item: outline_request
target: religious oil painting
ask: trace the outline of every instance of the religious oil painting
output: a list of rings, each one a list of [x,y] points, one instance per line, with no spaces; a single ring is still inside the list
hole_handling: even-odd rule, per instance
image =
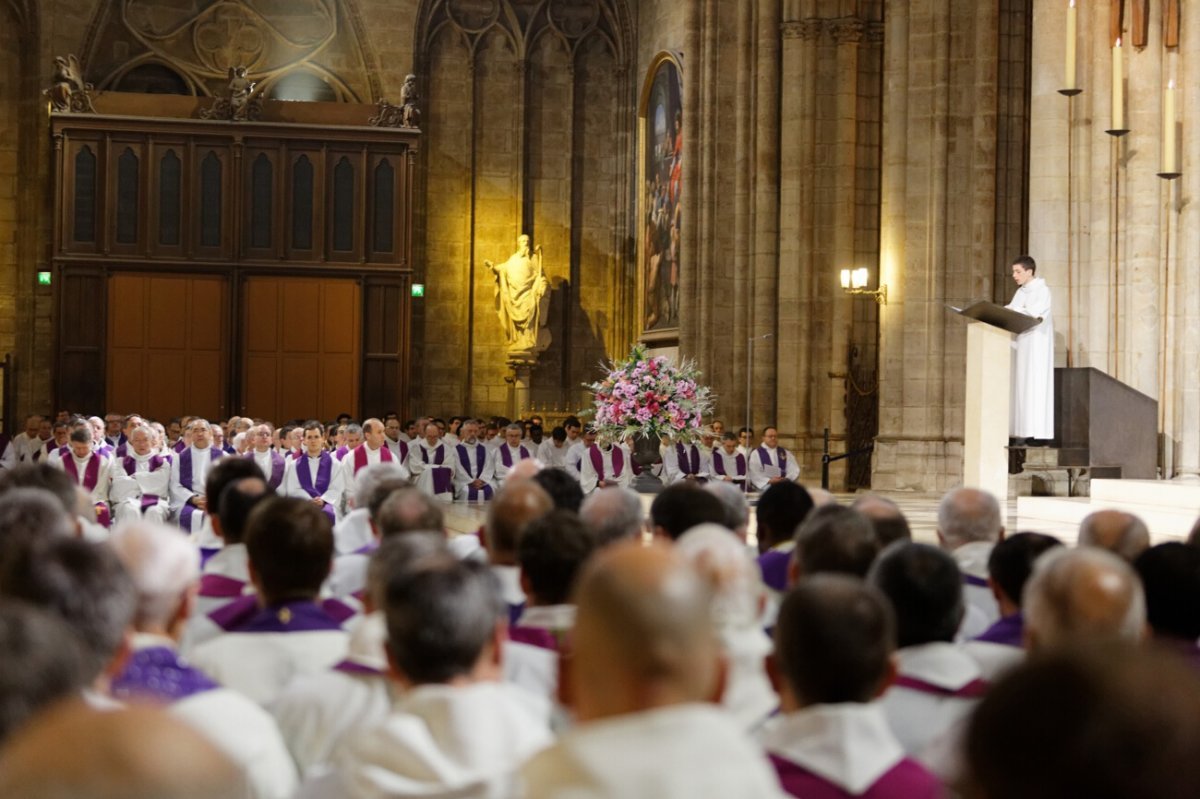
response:
[[[657,56],[648,73],[641,102],[641,166],[639,292],[643,334],[655,338],[673,335],[679,327],[680,244],[683,140],[682,93],[682,74],[678,57],[665,51]]]

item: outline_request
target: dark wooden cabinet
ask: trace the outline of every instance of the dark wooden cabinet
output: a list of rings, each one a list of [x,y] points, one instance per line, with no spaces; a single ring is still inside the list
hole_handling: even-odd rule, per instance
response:
[[[140,411],[160,416],[184,413],[306,416],[345,411],[358,415],[404,412],[408,393],[414,157],[419,131],[367,127],[375,106],[361,106],[360,125],[342,124],[355,115],[354,107],[338,103],[336,125],[321,124],[322,104],[289,103],[280,120],[233,124],[180,116],[182,107],[163,106],[172,116],[155,116],[133,95],[99,98],[96,115],[51,115],[56,151],[54,258],[57,317],[56,404],[80,411]],[[285,340],[268,346],[262,314],[254,307],[273,304],[288,314],[277,319],[278,331],[299,331],[306,312],[320,345],[303,357]],[[302,392],[298,379],[307,369],[314,377]],[[183,334],[215,330],[215,338]]]

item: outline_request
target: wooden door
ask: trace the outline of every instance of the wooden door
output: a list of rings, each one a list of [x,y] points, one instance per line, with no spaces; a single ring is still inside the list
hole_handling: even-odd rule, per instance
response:
[[[112,275],[108,280],[106,412],[137,412],[161,421],[185,414],[200,415],[210,419],[225,418],[229,367],[229,295],[227,281],[223,276],[189,276],[125,273]]]
[[[245,279],[242,310],[244,338],[242,414],[282,423],[292,419],[331,420],[341,413],[358,414],[361,346],[361,300],[359,283],[353,279],[255,276]]]

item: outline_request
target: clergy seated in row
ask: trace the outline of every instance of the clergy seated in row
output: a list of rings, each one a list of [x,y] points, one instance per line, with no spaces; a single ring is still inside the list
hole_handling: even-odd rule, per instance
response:
[[[603,442],[597,441],[584,448],[580,463],[580,484],[585,495],[597,490],[613,486],[628,487],[632,481],[634,468],[632,456],[628,448],[623,443]]]
[[[287,799],[298,785],[296,768],[272,716],[239,692],[224,688],[179,657],[178,643],[190,610],[189,606],[199,575],[199,558],[194,546],[169,528],[147,522],[135,522],[115,531],[111,545],[135,585],[137,602],[130,624],[129,658],[111,683],[112,697],[128,703],[151,702],[166,705],[172,714],[196,728],[248,774],[252,796],[262,799]]]
[[[950,780],[957,768],[957,751],[965,720],[986,691],[988,685],[977,662],[953,642],[963,614],[962,578],[953,557],[938,548],[918,543],[897,543],[880,555],[867,578],[892,604],[896,617],[897,650],[895,656],[898,678],[881,700],[892,731],[906,752],[943,779]]]
[[[418,488],[425,493],[442,501],[449,502],[454,500],[454,484],[457,467],[457,457],[453,447],[441,440],[439,427],[431,421],[424,426],[423,438],[413,443],[409,450],[408,469]]]
[[[1200,547],[1179,542],[1168,542],[1152,547],[1141,554],[1133,564],[1143,584],[1147,610],[1147,620],[1156,642],[1165,647],[1178,651],[1193,667],[1200,668],[1200,569]]]
[[[320,672],[343,660],[348,649],[348,635],[341,626],[353,616],[353,609],[335,600],[318,601],[319,592],[330,571],[333,554],[333,536],[328,518],[312,501],[283,497],[272,497],[256,505],[247,523],[245,538],[249,575],[257,593],[229,603],[210,616],[225,632],[195,647],[190,654],[193,663],[219,682],[241,692],[260,704],[268,704],[289,681],[300,675]]]
[[[242,457],[254,461],[263,473],[272,491],[280,492],[287,466],[287,460],[282,452],[272,446],[272,432],[270,426],[266,424],[260,424],[251,428],[248,433],[249,450]]]
[[[574,514],[578,514],[585,498],[579,481],[566,470],[561,468],[541,468],[540,462],[531,460],[529,464],[537,464],[539,468],[530,478],[547,492],[550,496],[556,509],[569,511]]]
[[[764,754],[720,707],[712,703],[720,694],[721,647],[712,625],[712,598],[708,587],[677,552],[661,543],[648,547],[633,543],[616,543],[597,553],[587,564],[574,597],[578,610],[561,691],[578,724],[521,769],[522,795],[530,799],[576,796],[616,799],[657,799],[727,797],[746,799],[782,796],[778,782]]]
[[[90,519],[80,515],[81,495],[77,485],[63,470],[45,463],[22,464],[13,469],[0,472],[0,496],[21,489],[28,489],[43,492],[43,496],[51,498],[66,519],[70,533],[78,537],[94,540],[102,537],[103,530],[95,524],[94,517]],[[7,529],[14,530],[22,528],[37,531],[34,527],[29,527],[15,507],[11,512]],[[81,510],[91,511],[89,506]]]
[[[372,508],[373,500],[381,502],[391,490],[411,485],[407,471],[394,461],[378,463],[364,468],[358,475],[353,493],[348,496],[347,505],[348,511],[334,527],[335,551],[337,557],[353,554],[368,554],[376,547],[378,537],[372,526],[373,513]]]
[[[756,534],[759,553],[758,562],[763,581],[770,592],[771,604],[777,608],[779,598],[788,587],[788,577],[795,532],[814,507],[812,497],[804,487],[796,483],[785,481],[769,487],[760,497],[756,509]]]
[[[645,527],[645,517],[640,496],[630,488],[612,487],[591,494],[584,499],[579,510],[581,519],[591,532],[597,549],[622,541],[641,540]]]
[[[430,532],[445,538],[442,504],[413,487],[406,481],[389,478],[378,482],[369,503],[371,543],[355,552],[339,556],[335,559],[331,575],[325,586],[325,593],[349,602],[363,596],[367,586],[370,557],[382,541],[413,532]]]
[[[343,499],[343,516],[349,499],[354,493],[358,477],[367,467],[383,463],[393,465],[404,472],[404,476],[408,478],[407,465],[396,460],[391,451],[385,444],[386,437],[384,425],[380,420],[372,418],[365,421],[362,426],[362,443],[350,450],[341,460],[344,490]]]
[[[346,657],[330,669],[292,681],[272,703],[271,710],[303,778],[315,778],[326,774],[333,755],[351,733],[372,729],[384,721],[400,694],[400,686],[389,674],[386,650],[386,625],[383,609],[386,605],[387,580],[403,574],[423,559],[446,551],[446,540],[441,534],[412,532],[385,537],[371,557],[368,573],[368,590],[364,598],[366,614],[353,629]]]
[[[711,446],[704,448],[695,443],[686,443],[682,441],[677,441],[667,447],[664,455],[662,479],[667,486],[680,482],[690,482],[701,483],[708,480],[711,472]]]
[[[695,483],[682,483],[667,487],[655,497],[650,507],[650,528],[653,535],[671,541],[677,540],[686,532],[695,526],[708,523],[725,525],[726,511],[721,501]]]
[[[800,469],[796,458],[783,447],[778,446],[778,437],[776,427],[770,426],[764,428],[760,445],[752,451],[747,453],[747,471],[750,490],[762,492],[771,485],[785,481],[795,481],[799,479]]]
[[[109,500],[114,524],[119,525],[144,519],[149,522],[162,524],[168,521],[169,509],[171,463],[163,456],[152,451],[153,432],[148,426],[140,425],[130,431],[128,441],[118,447],[115,461],[110,468]]]
[[[283,482],[283,495],[308,501],[320,510],[328,519],[331,525],[339,521],[344,487],[344,474],[339,464],[325,447],[323,429],[319,422],[309,420],[303,427],[304,453],[291,460]]]
[[[110,520],[107,502],[111,459],[94,449],[91,431],[81,427],[72,431],[67,454],[54,462],[62,468],[79,490],[86,494],[88,503],[94,510],[98,523],[106,528]]]
[[[784,599],[775,630],[775,667],[781,699],[781,714],[769,720],[760,738],[777,770],[782,786],[790,795],[807,799],[934,799],[943,795],[941,783],[928,770],[906,754],[876,698],[885,692],[895,673],[891,657],[896,644],[896,625],[891,607],[879,591],[848,575],[824,574],[804,578]]]
[[[739,451],[737,446],[738,442],[737,436],[731,432],[725,432],[720,438],[718,445],[711,450],[711,468],[710,479],[733,483],[744,492],[747,488],[748,470],[748,459],[746,454]]]
[[[493,467],[497,486],[503,486],[518,462],[532,458],[535,450],[522,442],[522,425],[513,423],[504,428],[504,442],[495,448]]]
[[[171,509],[180,527],[192,537],[204,556],[211,556],[221,545],[221,541],[213,533],[207,510],[207,498],[204,492],[205,480],[209,470],[225,454],[212,445],[211,425],[203,419],[195,419],[186,427],[191,443],[179,450],[172,460],[170,481]]]
[[[1134,514],[1114,509],[1105,509],[1088,514],[1079,524],[1078,545],[1105,549],[1132,564],[1150,546],[1150,538],[1149,531],[1144,521]]]
[[[232,459],[221,464],[209,473],[214,486],[220,486],[216,504],[220,506],[212,516],[214,530],[224,543],[221,550],[203,563],[202,570],[187,641],[189,647],[219,633],[220,628],[208,619],[210,614],[230,602],[255,592],[250,579],[248,557],[244,541],[247,521],[253,508],[271,493],[260,475],[242,475],[241,469],[225,468],[239,462]]]
[[[778,709],[779,701],[766,670],[766,659],[772,651],[772,642],[763,630],[762,613],[765,606],[765,592],[754,564],[746,555],[744,542],[731,535],[728,527],[712,524],[702,524],[690,529],[676,543],[677,549],[708,585],[713,597],[713,621],[724,655],[727,670],[720,703],[746,732],[754,732]]]
[[[505,610],[497,595],[494,580],[485,565],[442,552],[419,559],[405,570],[389,575],[384,593],[388,660],[403,694],[380,724],[352,735],[334,755],[331,773],[310,783],[298,795],[307,799],[392,796],[512,796],[512,775],[523,761],[552,743],[548,702],[502,680],[502,644],[506,633]]]
[[[502,598],[508,609],[510,622],[516,622],[524,608],[526,597],[521,587],[520,570],[517,559],[519,541],[525,527],[529,522],[546,514],[553,508],[552,500],[545,490],[532,481],[521,481],[510,485],[500,491],[489,506],[484,526],[484,542],[489,566],[498,581]]]
[[[536,457],[549,468],[565,468],[567,464],[567,455],[571,445],[567,440],[567,433],[564,426],[556,426],[551,431],[550,437],[542,441],[537,448]]]
[[[558,652],[574,624],[576,608],[569,600],[578,574],[595,547],[593,536],[576,514],[565,510],[554,510],[528,523],[521,534],[517,549],[521,587],[526,599],[523,610],[508,632],[512,640]]]
[[[585,461],[589,450],[597,442],[597,434],[593,427],[589,424],[586,428],[582,428],[580,433],[573,443],[568,439],[570,445],[567,455],[567,469],[582,476]],[[568,427],[568,433],[574,428]]]
[[[458,461],[454,475],[455,497],[460,500],[475,501],[493,499],[497,487],[495,471],[494,451],[486,446],[479,438],[479,426],[476,420],[467,420],[462,424],[460,440],[454,447],[454,454]]]
[[[965,650],[979,663],[985,678],[991,682],[1005,671],[1023,660],[1024,652],[1024,635],[1023,594],[1036,562],[1043,554],[1062,545],[1058,539],[1038,533],[1019,533],[998,542],[992,550],[988,560],[989,585],[999,608],[1000,618],[979,636],[963,645]]]
[[[1000,611],[988,582],[988,559],[993,548],[1004,536],[1003,520],[998,501],[988,492],[973,488],[958,488],[948,492],[939,503],[937,533],[939,545],[953,556],[962,575],[965,606],[963,621],[958,634],[958,640],[963,641],[977,637],[1000,618]]]

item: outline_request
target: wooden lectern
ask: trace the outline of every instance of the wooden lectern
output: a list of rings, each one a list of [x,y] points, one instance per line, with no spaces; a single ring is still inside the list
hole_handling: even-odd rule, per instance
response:
[[[1012,342],[1015,336],[1039,324],[1041,319],[1025,315],[987,301],[978,301],[965,308],[948,307],[957,314],[970,320],[967,332],[967,362],[964,418],[965,424],[963,447],[963,485],[989,491],[1003,504],[1008,499],[1008,456],[1007,449],[1010,418],[1012,357]]]

